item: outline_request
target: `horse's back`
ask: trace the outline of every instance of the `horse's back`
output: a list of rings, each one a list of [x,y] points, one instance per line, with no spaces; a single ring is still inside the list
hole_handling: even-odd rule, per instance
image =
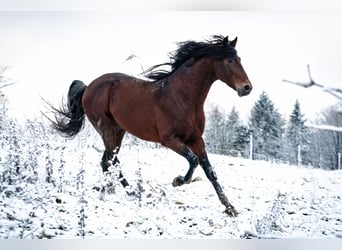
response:
[[[124,129],[134,134],[136,131],[135,125],[139,124],[137,127],[140,131],[141,126],[145,128],[145,130],[150,130],[154,106],[156,105],[152,85],[143,80],[121,73],[109,73],[101,76],[94,80],[87,88],[84,93],[82,101],[82,105],[87,116],[93,125],[96,127],[100,120],[103,122],[107,120],[111,122],[115,121],[115,123]],[[141,121],[146,121],[141,125]]]

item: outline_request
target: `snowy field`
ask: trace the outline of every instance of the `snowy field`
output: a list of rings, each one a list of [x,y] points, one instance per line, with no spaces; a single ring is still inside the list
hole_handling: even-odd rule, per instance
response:
[[[101,157],[102,142],[97,136],[88,138],[85,134],[72,141],[62,139],[61,142],[50,142],[53,146],[41,146],[36,168],[26,166],[26,170],[34,173],[22,175],[23,180],[11,185],[2,185],[0,205],[0,239],[34,238],[75,239],[107,238],[112,239],[124,238],[133,239],[190,239],[289,238],[342,238],[342,171],[328,171],[317,169],[275,164],[210,154],[209,158],[228,197],[240,214],[234,219],[223,213],[224,208],[220,203],[213,188],[200,167],[195,171],[194,180],[191,184],[175,188],[171,184],[173,178],[186,173],[188,165],[184,159],[168,149],[140,142],[123,146],[119,156],[123,173],[131,185],[130,189],[125,191],[114,177],[115,173],[104,178],[99,165]],[[115,186],[107,187],[103,193],[101,188],[113,180]],[[52,170],[47,181],[47,169]],[[135,195],[128,195],[126,191],[130,192],[134,191]],[[2,153],[2,160],[7,156]],[[2,163],[1,168],[7,167]]]

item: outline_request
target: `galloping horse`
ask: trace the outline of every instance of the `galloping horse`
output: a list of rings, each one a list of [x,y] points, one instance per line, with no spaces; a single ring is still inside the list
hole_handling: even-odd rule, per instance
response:
[[[241,64],[240,59],[235,49],[237,38],[231,41],[225,36],[214,36],[209,40],[203,42],[189,41],[179,43],[179,47],[170,56],[170,62],[154,66],[145,72],[145,77],[149,80],[144,80],[120,73],[111,73],[105,74],[96,79],[87,86],[82,82],[75,79],[69,88],[67,105],[56,111],[53,127],[67,137],[73,138],[84,126],[85,114],[103,140],[105,148],[101,163],[103,171],[107,171],[111,164],[119,162],[117,156],[124,134],[128,132],[144,140],[160,143],[187,159],[189,163],[189,169],[185,175],[176,177],[172,183],[174,187],[190,183],[195,169],[199,163],[214,187],[220,201],[226,208],[226,212],[232,216],[236,216],[237,212],[224,193],[219,183],[215,172],[208,159],[202,134],[204,130],[205,120],[203,106],[211,86],[216,80],[220,80],[236,91],[239,96],[246,96],[252,91],[252,86]],[[123,177],[120,170],[121,184],[126,187],[128,183]],[[169,71],[160,69],[164,65],[172,67]]]

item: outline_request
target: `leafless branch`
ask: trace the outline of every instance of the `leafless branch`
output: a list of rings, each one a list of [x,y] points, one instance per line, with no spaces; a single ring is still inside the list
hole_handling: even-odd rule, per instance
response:
[[[0,89],[16,84],[16,82],[12,82],[8,83],[9,81],[9,79],[5,78],[4,75],[5,71],[9,69],[9,67],[5,66],[6,67],[0,66]]]
[[[296,82],[287,80],[283,80],[283,82],[285,82],[297,85],[306,88],[314,86],[321,88],[326,92],[330,94],[336,98],[340,101],[342,101],[342,89],[340,88],[334,88],[325,86],[321,84],[319,84],[313,80],[310,69],[310,65],[307,65],[307,69],[309,78],[309,82],[308,83]],[[329,125],[319,125],[308,123],[304,124],[308,127],[317,129],[322,130],[326,130],[338,132],[342,132],[342,127],[338,127]]]
[[[12,82],[14,83],[3,84],[5,85],[0,86],[0,89],[7,87],[11,85],[13,85],[17,82]]]
[[[309,78],[309,82],[305,83],[301,82],[297,82],[284,79],[283,82],[285,82],[300,86],[306,88],[308,88],[314,86],[321,88],[326,92],[332,95],[336,98],[342,101],[342,89],[338,88],[327,87],[314,81],[311,74],[310,65],[307,65],[307,69]]]
[[[138,57],[134,54],[130,54],[125,60],[126,61],[132,60],[133,59]]]

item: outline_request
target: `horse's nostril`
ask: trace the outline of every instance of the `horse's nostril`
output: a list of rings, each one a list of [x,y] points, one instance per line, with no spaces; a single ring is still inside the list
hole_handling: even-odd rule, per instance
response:
[[[244,85],[244,90],[246,91],[248,91],[252,88],[248,85]]]

